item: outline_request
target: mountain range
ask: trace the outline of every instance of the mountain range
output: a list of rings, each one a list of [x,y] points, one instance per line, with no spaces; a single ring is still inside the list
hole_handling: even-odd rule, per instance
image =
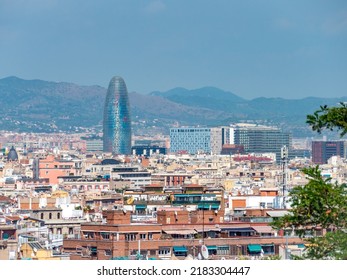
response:
[[[173,126],[186,125],[198,125],[209,126],[226,125],[237,122],[249,122],[268,125],[275,125],[293,133],[293,137],[305,137],[313,135],[311,130],[305,123],[307,114],[311,114],[322,105],[335,106],[347,98],[324,98],[310,97],[301,99],[269,98],[260,97],[250,100],[245,99],[231,92],[225,91],[215,87],[204,87],[192,90],[178,87],[165,92],[154,91],[148,94],[129,92],[132,120],[135,134],[140,135],[159,133],[168,134],[169,128]],[[103,109],[107,89],[100,86],[83,86],[70,83],[38,80],[26,80],[16,77],[0,78],[0,130],[31,132],[70,132],[83,131],[92,129],[97,132],[101,132]]]

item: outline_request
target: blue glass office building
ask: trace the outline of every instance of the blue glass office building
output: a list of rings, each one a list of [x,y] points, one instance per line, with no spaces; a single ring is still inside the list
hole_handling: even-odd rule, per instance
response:
[[[131,155],[131,125],[130,110],[129,99],[126,84],[122,78],[117,76],[112,78],[109,84],[104,107],[103,128],[103,148],[104,152],[109,152],[113,154],[118,154]]]
[[[175,153],[184,151],[193,154],[198,154],[199,152],[206,153],[211,153],[211,128],[203,128],[185,127],[180,128],[170,128],[170,152]]]

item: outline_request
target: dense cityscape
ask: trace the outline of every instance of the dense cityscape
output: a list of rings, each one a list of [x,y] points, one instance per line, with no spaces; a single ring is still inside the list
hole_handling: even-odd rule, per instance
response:
[[[322,176],[342,185],[346,179],[346,142],[308,139],[293,139],[291,132],[279,128],[249,123],[235,123],[223,126],[172,127],[168,135],[160,134],[146,137],[134,134],[126,83],[121,77],[113,77],[110,82],[105,100],[102,132],[95,134],[87,133],[25,133],[2,131],[0,141],[1,146],[0,179],[0,260],[147,260],[207,259],[212,260],[239,259],[284,259],[303,258],[309,243],[306,238],[312,236],[325,236],[326,229],[319,226],[309,228],[301,235],[290,227],[276,228],[273,223],[291,213],[290,193],[293,188],[307,184],[309,180],[302,169],[318,165]]]

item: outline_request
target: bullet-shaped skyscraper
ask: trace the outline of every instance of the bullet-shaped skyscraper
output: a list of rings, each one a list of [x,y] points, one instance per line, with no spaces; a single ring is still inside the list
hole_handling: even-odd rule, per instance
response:
[[[121,77],[115,76],[110,81],[105,101],[103,123],[103,148],[104,152],[109,152],[113,154],[118,154],[131,155],[131,128],[130,107],[128,94],[126,85],[124,81]]]

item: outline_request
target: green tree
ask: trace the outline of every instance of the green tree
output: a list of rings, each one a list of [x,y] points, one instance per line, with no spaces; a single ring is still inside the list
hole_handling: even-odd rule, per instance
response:
[[[347,235],[346,231],[347,225],[347,188],[345,184],[339,185],[336,183],[331,183],[331,179],[322,176],[318,166],[302,169],[306,175],[308,180],[307,185],[295,187],[290,191],[289,199],[291,204],[291,208],[288,214],[272,223],[273,227],[279,229],[289,229],[294,230],[296,234],[303,238],[308,245],[306,252],[305,258],[312,259],[339,259],[347,257]],[[314,236],[317,229],[321,229],[328,234],[321,236]]]
[[[294,187],[290,192],[290,198],[291,208],[288,214],[272,223],[273,227],[279,229],[293,229],[300,236],[304,238],[308,246],[306,250],[304,258],[311,259],[347,259],[347,189],[346,184],[339,185],[336,183],[332,183],[330,178],[324,178],[321,173],[319,166],[302,169],[308,178],[308,183],[303,186]],[[335,129],[340,132],[342,138],[347,132],[347,104],[342,102],[338,106],[334,107],[322,106],[312,115],[307,115],[306,123],[310,125],[313,131],[320,133],[325,129],[333,130]],[[322,229],[326,234],[318,236],[307,237],[307,233],[315,233],[318,228]]]
[[[309,241],[309,250],[307,250],[305,258],[310,259],[318,259],[347,260],[347,232],[342,230],[338,230],[333,232],[329,232],[324,236],[312,238]]]
[[[329,107],[326,105],[320,107],[320,109],[316,110],[313,115],[307,115],[306,123],[310,125],[313,131],[318,131],[316,132],[321,133],[323,129],[328,129],[332,131],[335,129],[342,132],[339,133],[342,138],[347,132],[347,103],[340,102],[339,106],[333,107]]]

